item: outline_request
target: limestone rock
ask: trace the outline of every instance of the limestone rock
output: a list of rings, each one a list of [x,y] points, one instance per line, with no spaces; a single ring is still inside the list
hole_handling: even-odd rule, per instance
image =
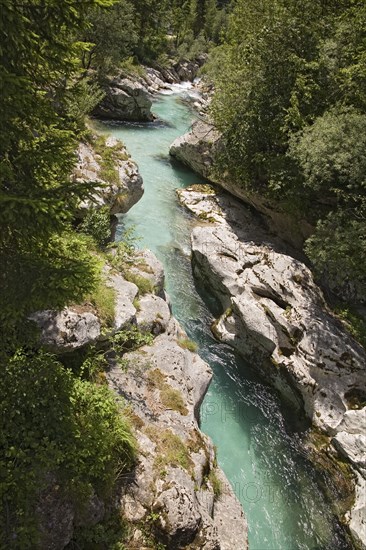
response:
[[[170,147],[170,154],[193,170],[238,198],[251,205],[259,212],[265,216],[269,227],[293,246],[301,247],[305,239],[309,237],[314,228],[304,219],[295,219],[290,215],[279,205],[272,200],[270,201],[261,195],[249,192],[242,186],[234,185],[230,179],[216,169],[214,165],[214,157],[222,145],[220,134],[210,121],[198,120],[192,126],[189,132],[176,139]]]
[[[220,302],[222,313],[212,328],[218,338],[236,348],[245,359],[258,368],[269,381],[298,409],[298,413],[306,415],[317,429],[331,437],[333,447],[360,475],[365,477],[365,460],[366,442],[364,401],[366,397],[364,386],[366,371],[366,352],[349,334],[343,325],[328,309],[320,290],[316,285],[309,269],[299,260],[288,254],[285,245],[267,234],[257,219],[241,204],[228,208],[235,200],[218,194],[208,196],[207,190],[199,197],[198,187],[180,192],[180,200],[201,218],[200,212],[209,217],[210,223],[201,222],[192,233],[193,266],[195,275]],[[356,534],[358,522],[355,518],[351,529],[357,539],[362,540],[362,533]],[[359,513],[354,506],[350,517],[359,518]]]
[[[220,550],[231,550],[234,548],[238,550],[244,550],[246,547],[246,542],[243,537],[243,533],[240,526],[244,520],[243,515],[243,511],[239,502],[234,496],[226,478],[219,469],[216,474],[222,485],[222,493],[216,502],[214,512],[214,518],[218,533],[219,540],[221,541]]]
[[[48,310],[36,312],[28,318],[35,322],[40,330],[40,339],[41,343],[55,353],[59,353],[70,352],[92,343],[99,339],[101,328],[100,322],[97,316],[89,311],[83,311],[84,307],[65,308],[60,312],[52,310]]]
[[[220,137],[219,133],[212,124],[199,120],[194,122],[189,133],[177,138],[170,147],[170,154],[178,160],[189,166],[193,170],[208,179],[212,179],[213,172],[212,168],[215,151]]]
[[[95,183],[99,183],[101,187],[96,187],[96,193],[92,201],[88,200],[80,205],[80,216],[83,217],[91,206],[98,207],[107,206],[112,214],[125,213],[135,204],[139,201],[142,196],[144,191],[142,178],[139,172],[136,164],[129,156],[126,150],[122,151],[123,160],[118,159],[115,164],[115,168],[118,172],[118,182],[108,182],[103,179],[103,174],[101,171],[101,165],[102,159],[96,152],[92,145],[88,143],[80,143],[77,153],[78,157],[78,161],[74,171],[74,176],[77,181],[85,181]],[[113,147],[120,143],[116,138],[110,137],[106,141],[106,147]]]
[[[112,79],[105,88],[106,94],[104,98],[94,111],[94,114],[103,118],[130,121],[152,121],[154,117],[151,111],[152,102],[149,96],[147,89],[139,82],[125,77]]]
[[[115,317],[114,324],[114,333],[132,324],[136,324],[136,309],[133,302],[138,293],[138,289],[135,284],[127,281],[119,274],[109,274],[106,284],[116,291]]]
[[[36,514],[39,524],[39,546],[40,550],[61,550],[70,542],[73,532],[74,508],[71,501],[64,497],[61,487],[51,475],[49,481],[39,496],[38,500],[39,504],[36,508]]]
[[[74,522],[75,526],[87,527],[95,525],[103,520],[105,513],[105,505],[103,501],[94,493],[84,505],[83,509],[76,512]]]
[[[134,265],[130,269],[131,272],[144,278],[149,280],[152,284],[155,294],[161,297],[164,297],[165,276],[163,266],[154,253],[148,249],[136,251]]]
[[[349,527],[352,535],[357,541],[361,548],[366,548],[366,501],[365,497],[366,491],[366,479],[358,474],[357,476],[356,493],[355,502],[350,513],[348,518],[349,522]]]
[[[198,501],[194,497],[194,492],[189,490],[185,484],[181,484],[176,481],[170,483],[168,488],[160,493],[153,504],[153,508],[154,512],[159,514],[159,525],[157,528],[161,530],[163,534],[163,539],[169,548],[173,549],[185,548],[188,544],[192,543],[199,529],[201,518]],[[186,481],[191,481],[186,475]]]
[[[139,310],[136,315],[137,323],[141,330],[149,332],[157,336],[161,333],[166,331],[171,315],[168,304],[161,297],[149,294],[141,297],[139,300]]]
[[[229,496],[220,508],[210,483],[206,483],[207,473],[214,468],[214,452],[212,442],[198,429],[199,406],[206,392],[212,376],[211,369],[195,354],[179,346],[180,339],[186,335],[172,317],[165,332],[156,338],[152,346],[145,346],[136,351],[124,355],[124,369],[119,368],[118,362],[112,364],[107,376],[109,385],[129,403],[135,416],[136,436],[140,447],[143,451],[136,469],[134,482],[128,485],[121,501],[124,515],[137,526],[147,522],[153,534],[171,550],[177,550],[189,547],[193,550],[217,550],[224,548],[247,549],[247,527],[239,503],[223,475]],[[132,535],[131,546],[137,537],[140,548],[145,546],[142,534]],[[162,300],[155,296],[156,304],[162,306]],[[229,522],[230,527],[221,528],[224,522]],[[167,400],[168,395],[174,396],[172,400]],[[221,533],[216,523],[220,522]],[[225,518],[223,509],[228,510]]]

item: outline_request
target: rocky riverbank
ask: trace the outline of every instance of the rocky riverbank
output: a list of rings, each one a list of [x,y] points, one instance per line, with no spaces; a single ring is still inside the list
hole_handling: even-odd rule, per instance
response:
[[[31,316],[41,331],[41,343],[51,351],[62,355],[82,350],[91,345],[108,347],[108,340],[113,335],[124,338],[128,347],[129,339],[149,337],[147,345],[119,356],[111,349],[106,379],[110,387],[123,399],[124,407],[128,405],[139,451],[137,467],[122,484],[118,499],[118,507],[129,525],[128,548],[149,548],[152,539],[170,549],[189,548],[217,550],[247,549],[247,526],[241,507],[221,469],[217,466],[213,444],[199,429],[199,409],[212,377],[210,367],[200,359],[186,335],[171,314],[169,302],[164,290],[164,274],[161,264],[150,251],[142,251],[135,254],[133,272],[135,281],[150,280],[151,292],[142,292],[137,285],[109,266],[105,266],[105,284],[115,292],[115,310],[113,323],[106,329],[96,307],[89,303],[67,308],[61,312],[45,311]],[[95,494],[84,522],[80,524],[70,502],[44,511],[41,504],[39,515],[48,519],[42,526],[44,549],[52,540],[52,548],[64,548],[72,538],[76,519],[79,525],[91,525],[104,520],[104,503]],[[57,524],[63,524],[63,533],[57,541],[53,536]]]
[[[207,56],[203,55],[192,61],[182,60],[167,67],[158,66],[154,68],[150,67],[137,67],[135,73],[124,69],[118,74],[107,79],[103,87],[105,95],[94,111],[94,115],[101,118],[118,120],[122,121],[149,122],[154,120],[154,116],[151,110],[153,97],[160,92],[171,91],[173,86],[182,82],[193,82],[197,75],[200,68],[206,60]]]
[[[230,179],[222,173],[218,174],[215,168],[214,158],[222,146],[220,132],[205,118],[194,122],[190,131],[176,139],[170,147],[170,155],[185,164],[201,175],[251,206],[265,216],[266,223],[269,228],[293,246],[300,248],[313,231],[313,228],[306,219],[298,219],[285,210],[280,205],[269,200],[259,194],[251,193],[245,189],[231,183]]]
[[[329,310],[319,289],[314,282],[311,272],[302,262],[291,255],[288,246],[272,236],[244,205],[233,197],[209,187],[196,186],[178,192],[180,200],[200,221],[192,235],[193,270],[196,277],[218,300],[222,313],[212,327],[214,333],[219,340],[234,347],[275,386],[296,412],[310,420],[312,428],[312,460],[330,470],[339,488],[337,512],[347,524],[359,548],[366,546],[365,527],[365,482],[366,417],[364,381],[366,372],[366,354],[364,349],[350,336],[342,323]]]
[[[127,212],[142,196],[144,191],[142,178],[139,172],[137,165],[131,158],[124,145],[113,137],[104,138],[92,132],[89,141],[80,142],[77,152],[77,163],[73,175],[74,182],[89,182],[93,184],[98,183],[92,198],[84,203],[80,204],[80,218],[84,216],[92,206],[97,208],[106,207],[112,216]]]
[[[89,529],[108,520],[113,510],[123,517],[126,528],[123,543],[130,549],[165,548],[169,549],[244,550],[248,549],[246,521],[241,506],[223,472],[217,465],[214,445],[199,429],[199,409],[212,378],[211,368],[197,355],[193,344],[171,314],[169,299],[164,289],[164,272],[161,264],[150,250],[134,251],[116,245],[106,253],[98,253],[103,266],[100,292],[102,298],[89,297],[85,302],[67,307],[60,311],[47,310],[34,313],[30,318],[38,326],[40,342],[45,349],[61,357],[65,364],[71,364],[92,351],[103,354],[109,363],[106,370],[98,374],[100,383],[108,384],[120,400],[125,415],[129,417],[138,446],[138,456],[135,470],[117,482],[113,503],[105,501],[96,489],[87,501],[81,515],[67,495],[59,497],[60,481],[52,478],[40,497],[37,510],[40,527],[40,548],[56,550],[73,547],[77,530]],[[79,207],[84,214],[94,204],[108,207],[111,214],[127,211],[142,195],[142,180],[137,168],[122,145],[108,138],[101,143],[95,134],[90,142],[81,144],[78,151],[79,161],[74,177],[80,181],[101,181],[100,191],[91,202]],[[104,177],[106,170],[105,159],[113,160],[115,184]],[[113,304],[106,313],[105,302],[112,300]],[[113,147],[118,158],[110,154]]]

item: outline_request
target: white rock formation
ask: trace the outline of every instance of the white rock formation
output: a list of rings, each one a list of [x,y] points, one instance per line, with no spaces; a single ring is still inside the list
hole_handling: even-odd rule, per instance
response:
[[[223,313],[213,327],[215,335],[238,350],[253,366],[257,366],[285,397],[310,419],[314,427],[331,437],[333,446],[363,480],[366,473],[366,404],[366,352],[349,334],[342,323],[328,308],[320,290],[315,284],[311,273],[305,264],[289,255],[283,245],[264,232],[257,220],[233,198],[222,194],[216,195],[211,191],[200,193],[198,185],[190,189],[179,191],[180,201],[202,219],[209,219],[212,223],[202,223],[193,230],[192,237],[193,265],[195,274],[220,302]],[[351,512],[353,535],[366,546],[365,530],[361,523],[361,511],[366,514],[366,503],[359,495]]]

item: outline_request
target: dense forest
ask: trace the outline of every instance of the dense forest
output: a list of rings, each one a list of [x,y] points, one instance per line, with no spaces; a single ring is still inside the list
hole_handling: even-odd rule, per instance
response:
[[[87,224],[75,228],[79,204],[96,193],[91,185],[71,180],[78,143],[88,134],[86,119],[103,96],[100,86],[106,76],[123,67],[138,72],[140,65],[167,66],[180,59],[194,59],[202,53],[210,55],[205,75],[216,87],[210,115],[223,135],[224,145],[217,160],[219,170],[238,185],[267,196],[285,206],[294,216],[305,215],[316,228],[304,247],[323,282],[336,290],[348,286],[350,296],[365,299],[366,261],[366,6],[363,0],[305,0],[300,4],[294,0],[115,0],[92,0],[85,2],[44,0],[0,1],[1,89],[0,130],[0,253],[1,273],[0,318],[1,361],[0,398],[2,409],[0,472],[0,548],[37,548],[38,532],[34,509],[44,486],[57,478],[78,504],[95,490],[107,498],[112,494],[116,471],[130,471],[137,453],[128,418],[99,376],[106,357],[94,349],[74,363],[42,348],[29,317],[34,311],[56,309],[94,299],[101,289],[104,243]]]
[[[324,1],[310,0],[302,3],[300,11],[298,2],[289,0],[264,1],[238,0],[231,16],[223,45],[212,52],[211,73],[216,86],[212,110],[214,120],[224,137],[224,145],[218,168],[235,181],[238,186],[277,202],[295,217],[308,219],[317,228],[306,244],[305,248],[323,282],[352,299],[365,301],[366,267],[366,155],[366,7],[363,1]]]

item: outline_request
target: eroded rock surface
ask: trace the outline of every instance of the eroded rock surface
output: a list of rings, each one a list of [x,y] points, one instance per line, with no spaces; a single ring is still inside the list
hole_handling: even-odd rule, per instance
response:
[[[134,121],[151,121],[155,118],[151,112],[152,101],[147,89],[138,79],[127,78],[122,76],[121,78],[117,77],[110,80],[105,90],[106,94],[104,98],[94,111],[95,115],[103,118],[119,120]]]
[[[308,417],[314,427],[329,437],[332,446],[358,476],[358,488],[364,483],[365,475],[366,425],[365,391],[366,351],[350,336],[345,327],[329,310],[319,289],[314,282],[311,272],[304,263],[288,254],[287,247],[273,239],[247,209],[232,197],[211,190],[199,191],[199,185],[188,189],[179,191],[180,200],[203,221],[192,232],[192,246],[194,273],[217,299],[223,312],[214,325],[213,331],[220,340],[236,348],[246,360],[258,368],[297,409]],[[351,530],[358,542],[366,545],[365,525],[360,522],[361,513],[366,514],[366,503],[360,498],[361,490],[357,489],[355,503],[350,513],[352,520]]]
[[[125,213],[135,204],[139,201],[143,194],[143,181],[136,164],[130,157],[123,145],[115,137],[108,137],[106,141],[106,147],[114,147],[118,144],[121,149],[114,165],[118,177],[116,181],[111,182],[106,180],[102,170],[102,159],[90,143],[80,143],[77,153],[78,157],[78,161],[74,173],[75,180],[101,184],[96,187],[96,193],[92,201],[88,201],[80,205],[80,215],[83,216],[91,206],[107,206],[112,214]]]
[[[192,126],[191,130],[175,140],[170,148],[170,154],[177,159],[191,168],[196,172],[235,196],[252,206],[262,214],[266,216],[266,222],[270,228],[292,245],[300,248],[304,241],[313,231],[313,227],[304,219],[296,219],[283,210],[280,205],[268,200],[260,194],[255,194],[238,185],[234,185],[229,178],[216,167],[214,163],[215,155],[221,148],[220,134],[214,126],[207,120],[198,120]]]
[[[107,378],[110,387],[130,405],[132,422],[139,447],[137,469],[125,483],[120,502],[121,512],[130,525],[130,537],[128,549],[150,547],[146,537],[153,537],[168,549],[247,550],[247,527],[241,506],[223,473],[217,466],[213,444],[198,428],[199,408],[212,378],[212,373],[208,365],[197,354],[186,349],[187,336],[172,316],[166,295],[163,291],[164,275],[161,264],[150,251],[136,252],[136,273],[150,274],[154,292],[139,295],[139,288],[107,265],[104,270],[107,285],[113,287],[116,294],[115,325],[101,335],[101,323],[97,313],[83,312],[77,313],[69,309],[59,313],[50,311],[36,313],[32,317],[42,329],[42,341],[60,353],[93,343],[99,339],[104,341],[112,335],[137,325],[143,333],[150,332],[155,338],[152,345],[146,345],[136,351],[125,353],[121,359],[112,353]],[[58,497],[59,486],[51,480],[38,507],[43,548],[62,549],[70,542],[75,526],[91,526],[101,521],[105,513],[104,503],[93,495],[82,514],[76,513],[70,501]]]
[[[141,524],[148,525],[154,536],[171,550],[177,550],[182,548],[214,550],[234,548],[239,550],[247,548],[247,528],[241,507],[224,475],[217,467],[212,441],[199,430],[197,420],[198,408],[206,392],[212,377],[211,371],[198,355],[187,350],[181,343],[187,337],[174,319],[170,318],[166,331],[155,339],[154,344],[124,355],[124,368],[120,368],[117,361],[110,369],[107,375],[110,386],[132,405],[133,411],[133,420],[141,453],[133,482],[127,486],[121,502],[125,516],[137,527],[131,536],[131,547],[145,547],[144,530],[138,529]],[[215,495],[211,476],[219,477],[222,487],[222,495]]]
[[[100,336],[101,330],[101,325],[100,321],[96,315],[90,311],[84,311],[85,307],[77,307],[73,308],[65,308],[59,312],[52,310],[39,311],[31,315],[29,318],[36,323],[40,331],[40,343],[55,353],[71,352],[97,341]]]

